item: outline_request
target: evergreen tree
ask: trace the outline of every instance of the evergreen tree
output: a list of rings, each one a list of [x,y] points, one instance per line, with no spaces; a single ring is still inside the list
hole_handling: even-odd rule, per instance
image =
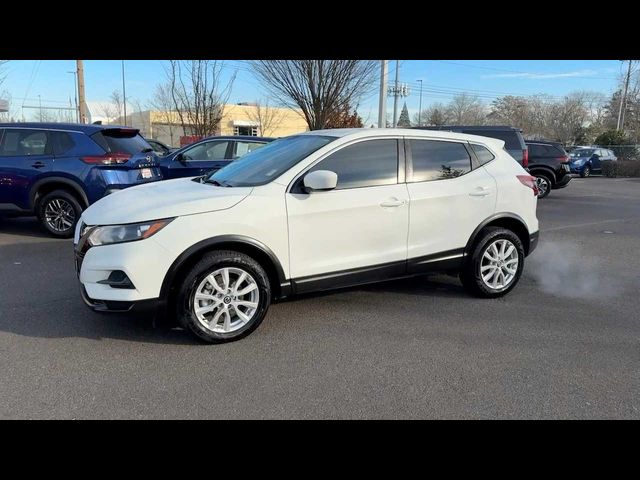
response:
[[[411,124],[407,107],[406,102],[405,102],[398,121],[397,126],[397,127],[402,128],[410,128]]]

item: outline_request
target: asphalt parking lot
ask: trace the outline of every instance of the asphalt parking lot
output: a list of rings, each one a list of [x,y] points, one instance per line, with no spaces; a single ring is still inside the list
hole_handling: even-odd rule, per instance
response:
[[[595,178],[577,179],[538,203],[541,237],[539,249],[527,260],[524,277],[511,295],[493,301],[468,297],[456,279],[446,276],[403,280],[295,299],[273,305],[259,330],[239,342],[216,346],[202,345],[181,329],[156,328],[143,319],[93,314],[81,302],[74,270],[71,241],[47,238],[32,219],[0,219],[0,418],[496,418],[640,418],[640,180]]]

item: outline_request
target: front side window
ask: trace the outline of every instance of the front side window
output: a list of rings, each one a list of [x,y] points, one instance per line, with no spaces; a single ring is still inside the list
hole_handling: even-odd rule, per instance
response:
[[[471,171],[471,159],[463,143],[431,140],[417,140],[411,139],[410,144],[412,155],[413,182],[418,182],[447,179],[458,177]]]
[[[398,162],[398,144],[396,139],[381,139],[364,141],[345,147],[330,155],[314,166],[310,171],[327,170],[335,172],[338,177],[337,189],[343,189],[395,184],[397,183]]]
[[[184,161],[217,161],[225,159],[227,150],[229,143],[228,141],[212,141],[210,142],[204,142],[186,150],[183,154]]]
[[[2,142],[0,145],[0,156],[21,156],[42,155],[46,153],[47,149],[47,132],[42,130],[16,129],[6,129],[2,138]]]

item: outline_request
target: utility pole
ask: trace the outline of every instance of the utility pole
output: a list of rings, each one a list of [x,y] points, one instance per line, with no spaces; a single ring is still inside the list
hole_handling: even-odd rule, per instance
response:
[[[78,92],[79,111],[80,119],[80,123],[87,123],[88,119],[87,108],[85,97],[85,88],[84,75],[83,60],[77,60],[77,70]]]
[[[124,122],[125,127],[126,125],[127,127],[127,111],[126,100],[125,79],[125,73],[124,60],[122,60],[122,78],[123,100]]]
[[[420,90],[419,103],[418,122],[418,126],[421,126],[422,124],[421,120],[422,106],[422,90],[423,80],[421,79],[416,80],[419,82],[420,82]]]
[[[43,120],[42,113],[42,109],[41,96],[40,94],[38,95],[39,101],[39,121],[42,122]]]
[[[379,109],[378,124],[378,128],[386,128],[386,112],[387,94],[388,72],[388,60],[381,60],[380,90],[379,95]]]
[[[75,100],[76,118],[76,122],[80,122],[79,116],[80,117],[78,105],[78,97],[77,76],[77,71],[68,71],[67,73],[73,74],[74,76],[74,84]]]
[[[393,127],[394,129],[397,125],[397,110],[398,100],[399,78],[399,60],[396,60],[395,84],[394,88],[395,92],[394,98],[393,121]]]
[[[628,68],[623,96],[620,100],[619,112],[618,116],[617,125],[617,130],[622,129],[624,124],[624,110],[626,109],[627,95],[631,72],[631,60],[628,60]]]

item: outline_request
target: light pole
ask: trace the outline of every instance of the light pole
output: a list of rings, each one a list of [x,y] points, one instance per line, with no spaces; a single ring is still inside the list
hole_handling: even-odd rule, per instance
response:
[[[127,127],[127,113],[126,100],[125,79],[125,71],[124,60],[121,61],[122,69],[122,78],[123,100],[124,122],[125,127],[126,125]]]
[[[80,122],[79,117],[78,100],[77,79],[77,72],[75,71],[69,71],[66,73],[73,74],[74,76],[74,87],[76,115],[76,120],[78,123]]]
[[[42,122],[42,107],[41,100],[41,96],[40,94],[38,95],[39,101],[39,121]]]
[[[400,67],[399,60],[396,60],[395,84],[394,88],[395,94],[394,98],[393,121],[393,128],[396,128],[397,124],[397,115],[399,84],[399,69]]]
[[[418,126],[421,126],[421,117],[422,107],[421,109],[422,101],[422,90],[423,80],[421,79],[416,80],[419,82],[420,82],[420,88],[419,103],[418,122]]]
[[[381,60],[380,90],[379,95],[379,105],[378,124],[378,128],[386,128],[386,110],[387,94],[388,60]]]

